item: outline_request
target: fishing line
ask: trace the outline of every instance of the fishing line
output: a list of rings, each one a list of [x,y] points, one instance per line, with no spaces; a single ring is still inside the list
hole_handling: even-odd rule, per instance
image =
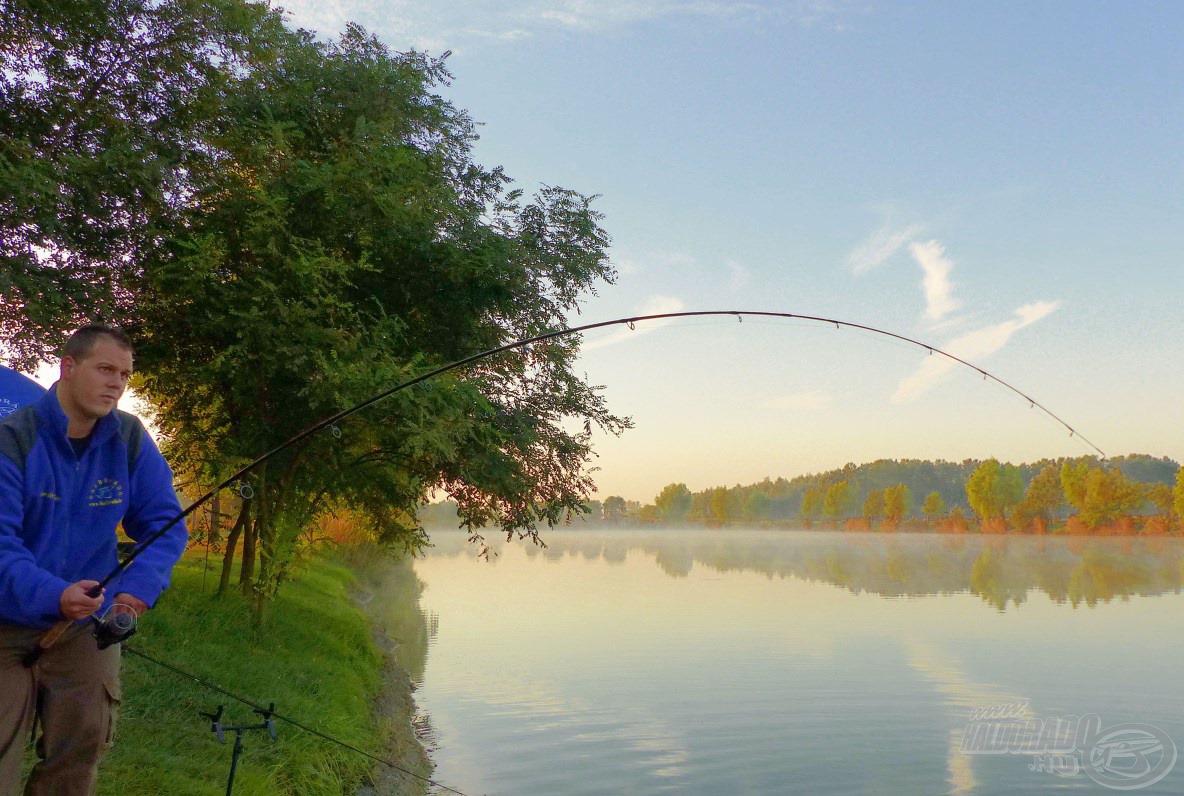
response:
[[[468,796],[464,792],[447,786],[434,780],[404,768],[392,762],[369,753],[350,744],[265,707],[209,681],[125,644],[123,650],[203,686],[258,711],[267,711],[272,718],[284,722],[321,739],[335,744],[430,785],[460,796]]]

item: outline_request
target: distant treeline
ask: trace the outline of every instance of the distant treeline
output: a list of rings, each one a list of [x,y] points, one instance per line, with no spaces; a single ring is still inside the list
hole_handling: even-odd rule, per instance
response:
[[[614,496],[588,502],[584,515],[573,520],[591,525],[666,524],[817,526],[865,530],[931,527],[940,531],[1027,532],[1041,533],[1062,528],[1074,533],[1165,533],[1177,528],[1184,513],[1184,482],[1179,464],[1171,459],[1133,454],[1102,460],[1096,457],[1045,459],[1021,465],[971,459],[960,462],[886,459],[788,479],[781,477],[747,485],[717,486],[693,493],[684,483],[670,483],[648,505]],[[457,525],[455,508],[447,502],[424,507],[419,516],[424,525]]]

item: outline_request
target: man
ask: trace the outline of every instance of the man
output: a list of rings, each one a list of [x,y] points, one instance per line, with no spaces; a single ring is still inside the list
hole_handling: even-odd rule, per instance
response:
[[[118,603],[144,613],[168,585],[171,570],[185,548],[188,535],[180,522],[141,554],[97,597],[88,593],[118,565],[116,529],[120,522],[130,539],[144,541],[180,514],[170,469],[136,417],[115,409],[134,367],[132,345],[124,331],[95,323],[75,331],[62,352],[59,380],[39,399],[0,420],[0,796],[17,792],[25,746],[37,717],[41,728],[37,744],[38,760],[25,786],[27,796],[89,794],[95,790],[99,760],[112,741],[119,697],[120,646],[99,650],[87,618]],[[63,620],[75,620],[69,631],[27,667],[23,661],[47,629]]]

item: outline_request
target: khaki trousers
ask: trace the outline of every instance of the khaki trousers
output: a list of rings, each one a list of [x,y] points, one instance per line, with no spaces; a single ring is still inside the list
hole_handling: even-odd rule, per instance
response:
[[[36,744],[37,761],[24,788],[26,796],[90,796],[96,792],[98,763],[113,741],[116,712],[119,700],[120,647],[116,645],[99,652],[89,623],[72,628],[59,642],[43,653],[33,668],[26,668],[21,660],[36,644],[43,632],[23,627],[0,624],[0,796],[15,796],[18,792],[23,759],[36,716],[40,721],[40,734]]]

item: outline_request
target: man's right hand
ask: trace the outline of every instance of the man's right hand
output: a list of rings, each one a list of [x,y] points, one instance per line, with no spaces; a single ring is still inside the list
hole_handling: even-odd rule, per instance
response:
[[[63,617],[70,620],[78,620],[91,615],[101,608],[103,601],[102,593],[97,597],[90,597],[87,592],[98,585],[98,581],[90,580],[83,580],[70,585],[63,592],[60,598],[60,610]]]

